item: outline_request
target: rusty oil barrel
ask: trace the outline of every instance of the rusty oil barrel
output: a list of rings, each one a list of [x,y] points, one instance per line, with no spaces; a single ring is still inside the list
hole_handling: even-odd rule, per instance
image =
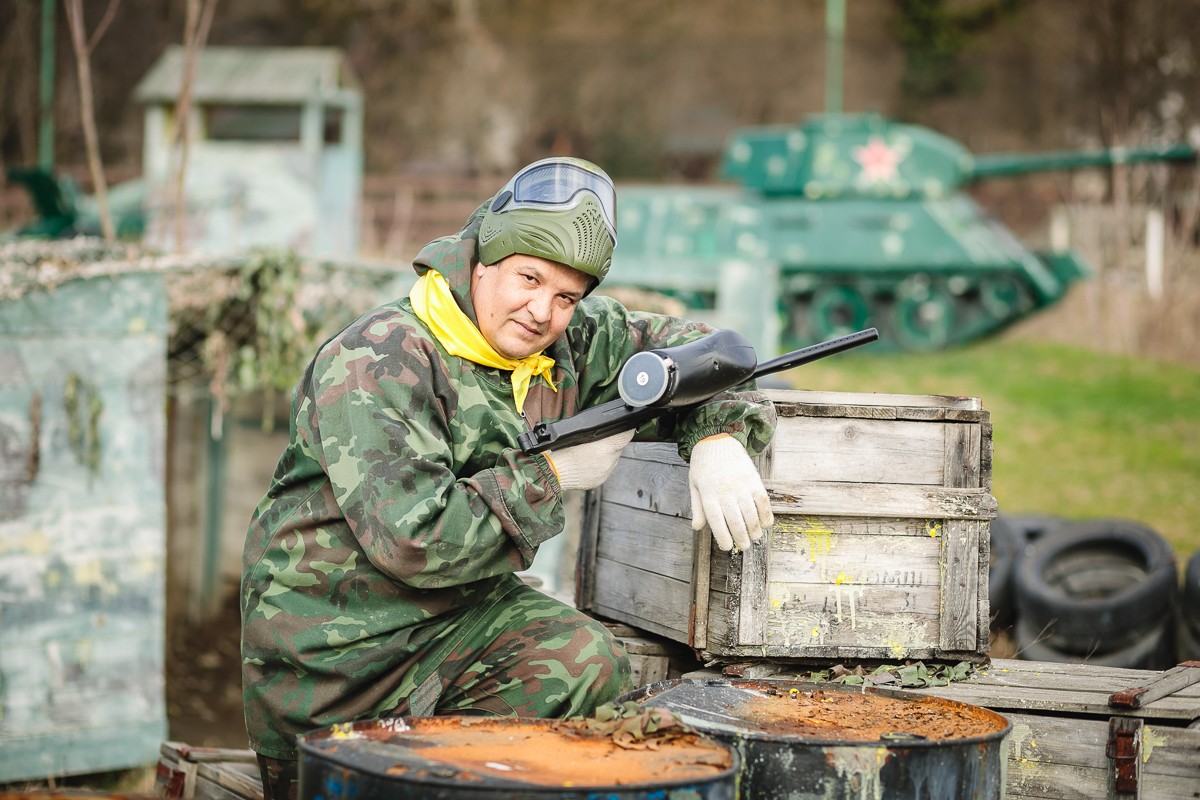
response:
[[[435,798],[449,800],[550,800],[735,800],[739,759],[730,746],[693,732],[683,733],[652,748],[618,746],[610,736],[597,736],[573,721],[448,716],[427,718],[390,718],[338,725],[300,736],[298,796],[300,800],[402,800]]]
[[[621,698],[644,706],[667,708],[693,728],[734,747],[740,753],[739,800],[823,800],[867,797],[873,800],[996,800],[1003,796],[1006,755],[1004,739],[1011,727],[1001,714],[965,703],[892,690],[827,683],[775,680],[678,679],[651,684]]]

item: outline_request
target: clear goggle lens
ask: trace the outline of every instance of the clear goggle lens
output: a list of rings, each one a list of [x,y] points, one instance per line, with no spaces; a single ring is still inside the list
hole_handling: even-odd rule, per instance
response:
[[[603,218],[615,245],[616,240],[615,193],[614,187],[606,177],[577,165],[559,162],[534,164],[514,176],[504,188],[491,208],[495,213],[518,209],[547,210],[570,209],[580,201],[579,192],[586,191],[596,197],[600,204]]]

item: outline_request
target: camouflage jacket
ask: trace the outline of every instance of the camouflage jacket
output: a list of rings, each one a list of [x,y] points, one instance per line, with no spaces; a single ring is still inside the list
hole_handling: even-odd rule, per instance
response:
[[[529,567],[540,544],[563,530],[566,521],[557,480],[543,455],[527,455],[516,447],[516,436],[540,420],[556,420],[618,396],[614,377],[632,352],[696,339],[710,329],[669,317],[629,312],[611,298],[594,296],[581,302],[565,334],[545,352],[555,360],[555,391],[535,377],[525,404],[525,418],[517,412],[508,373],[448,355],[403,298],[367,313],[320,348],[294,391],[290,439],[267,493],[253,515],[242,560],[243,676],[248,731],[253,749],[269,757],[292,758],[296,734],[348,720],[378,716],[398,706],[398,686],[408,685],[439,625],[481,603],[506,575]],[[761,393],[745,391],[721,395],[679,421],[674,437],[684,459],[700,438],[727,431],[756,454],[766,448],[774,429],[774,409]],[[475,321],[468,290],[482,208],[458,234],[431,242],[416,258],[417,272],[435,268],[446,276],[460,305]]]

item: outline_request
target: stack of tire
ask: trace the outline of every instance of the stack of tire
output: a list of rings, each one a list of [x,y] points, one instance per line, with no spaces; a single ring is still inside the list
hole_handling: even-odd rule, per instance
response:
[[[1179,661],[1189,661],[1200,660],[1200,549],[1191,556],[1185,567],[1183,587],[1181,593],[1181,611],[1179,625],[1178,656]]]
[[[1160,534],[1140,523],[1119,519],[1048,522],[1037,528],[1002,516],[993,522],[992,542],[995,553],[990,574],[1000,581],[988,594],[993,601],[993,625],[1011,626],[1019,659],[1051,662],[1082,662],[1101,666],[1165,670],[1177,662],[1176,637],[1200,633],[1200,628],[1185,630],[1180,613],[1177,565],[1172,547]],[[1005,585],[1004,569],[1010,576]]]
[[[991,614],[991,628],[995,633],[1012,629],[1016,616],[1016,606],[1014,596],[1015,571],[1022,555],[1041,539],[1059,529],[1065,523],[1062,518],[1045,515],[1018,515],[1000,514],[990,524],[990,535],[989,602]]]

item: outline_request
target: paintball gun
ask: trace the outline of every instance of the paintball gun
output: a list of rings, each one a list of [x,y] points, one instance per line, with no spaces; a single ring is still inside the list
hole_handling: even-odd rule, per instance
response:
[[[687,344],[637,353],[628,359],[618,375],[619,398],[585,410],[571,417],[551,423],[539,423],[518,437],[518,446],[528,454],[590,442],[638,427],[666,413],[697,405],[722,392],[747,381],[802,365],[877,340],[878,329],[868,328],[787,353],[759,364],[754,349],[745,337],[733,330],[721,330]]]

